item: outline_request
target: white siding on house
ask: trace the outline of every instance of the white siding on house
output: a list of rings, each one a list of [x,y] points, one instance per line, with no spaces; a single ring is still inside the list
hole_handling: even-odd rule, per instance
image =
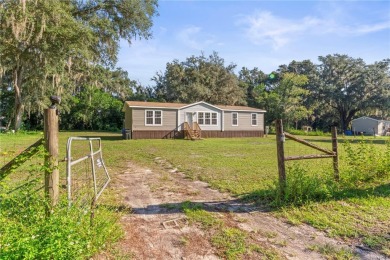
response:
[[[375,130],[375,134],[381,133],[383,129],[379,129],[379,125],[380,121],[367,117],[360,117],[362,118],[358,118],[352,121],[352,131],[359,132],[363,132],[367,134],[373,135]]]
[[[200,103],[202,104],[198,104],[184,108],[179,111],[179,125],[180,125],[187,121],[186,117],[186,113],[189,112],[189,113],[193,113],[194,117],[194,122],[198,122],[198,112],[206,112],[217,113],[217,125],[200,125],[201,129],[204,130],[221,130],[221,112],[219,109]]]
[[[387,132],[390,132],[390,121],[384,121],[384,124],[383,135],[386,135]]]

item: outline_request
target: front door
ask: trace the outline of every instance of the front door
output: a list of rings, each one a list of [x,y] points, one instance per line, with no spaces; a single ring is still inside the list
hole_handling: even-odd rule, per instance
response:
[[[186,121],[189,125],[192,129],[193,127],[193,113],[191,112],[186,112]]]

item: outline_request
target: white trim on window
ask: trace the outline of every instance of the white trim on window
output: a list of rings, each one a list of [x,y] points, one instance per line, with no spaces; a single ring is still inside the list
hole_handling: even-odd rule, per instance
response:
[[[232,122],[232,126],[238,126],[238,114],[237,112],[233,112],[232,114],[231,112],[232,119],[231,117],[232,121],[230,122]]]
[[[251,125],[254,126],[258,126],[258,117],[257,115],[259,114],[255,113],[251,113]]]
[[[216,112],[205,112],[201,111],[203,112],[197,112],[198,117],[197,120],[198,124],[200,125],[204,125],[217,126],[218,124],[218,113]]]
[[[145,126],[162,126],[163,122],[162,121],[163,115],[163,111],[161,110],[145,110]]]

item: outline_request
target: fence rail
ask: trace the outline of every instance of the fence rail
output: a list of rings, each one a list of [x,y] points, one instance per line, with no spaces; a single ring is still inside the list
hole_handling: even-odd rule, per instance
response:
[[[332,127],[332,151],[314,144],[283,131],[283,127],[282,120],[278,119],[280,120],[276,120],[276,132],[277,154],[278,163],[279,183],[281,192],[283,197],[286,188],[287,182],[285,163],[287,161],[295,160],[312,159],[331,158],[333,159],[334,177],[335,181],[339,181],[338,156],[338,150],[337,131],[336,127]],[[301,144],[309,147],[321,152],[326,154],[315,154],[309,155],[291,156],[285,157],[284,144],[286,137],[292,140]]]
[[[6,164],[2,167],[0,169],[0,180],[4,179],[4,178],[12,172],[12,170],[17,168],[25,162],[30,158],[36,153],[38,152],[38,147],[43,144],[43,139],[40,139],[31,145],[19,154]]]

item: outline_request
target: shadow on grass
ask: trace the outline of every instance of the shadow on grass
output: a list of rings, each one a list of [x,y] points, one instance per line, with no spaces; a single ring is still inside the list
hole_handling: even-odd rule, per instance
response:
[[[116,212],[128,213],[144,215],[167,214],[182,213],[184,207],[188,207],[196,209],[202,209],[209,212],[227,212],[242,213],[259,212],[264,212],[269,211],[265,208],[257,206],[253,203],[244,201],[240,199],[234,199],[232,200],[217,201],[195,202],[191,202],[187,201],[170,203],[155,204],[147,205],[144,207],[132,207],[121,205],[117,206],[105,205],[99,205],[99,207],[103,207]]]
[[[359,143],[363,141],[364,142],[370,144],[370,143],[375,144],[385,144],[390,141],[390,138],[386,140],[387,139],[363,139],[359,138],[353,139],[343,139],[339,138],[338,141],[338,143],[344,143],[348,142],[349,143]],[[332,141],[330,138],[329,140],[325,139],[317,139],[301,138],[309,142],[317,142],[328,143],[332,143]]]
[[[282,206],[299,206],[299,204],[294,203],[284,202],[278,205],[273,202],[271,196],[275,194],[275,190],[268,189],[270,190],[260,190],[249,193],[242,196],[238,199],[219,201],[211,201],[191,202],[187,201],[179,202],[144,205],[144,207],[134,207],[123,205],[114,206],[102,204],[98,206],[113,211],[128,214],[152,215],[157,214],[167,214],[182,213],[184,206],[190,204],[194,208],[198,208],[210,212],[227,212],[240,213],[263,212],[268,212],[277,210]],[[310,199],[305,200],[302,204],[312,202],[316,202],[348,199],[353,198],[384,197],[390,197],[390,182],[373,188],[361,189],[345,189],[334,193],[332,197],[326,200]]]
[[[388,184],[383,184],[375,187],[363,189],[359,189],[353,188],[346,189],[336,192],[335,191],[334,198],[335,200],[339,200],[353,198],[366,198],[371,196],[378,197],[390,197],[390,183],[386,183]]]
[[[102,135],[104,136],[94,135],[87,135],[89,136],[85,135],[80,136],[78,137],[87,138],[101,138],[102,141],[115,141],[124,140],[121,134],[112,133],[112,135],[106,136]]]

